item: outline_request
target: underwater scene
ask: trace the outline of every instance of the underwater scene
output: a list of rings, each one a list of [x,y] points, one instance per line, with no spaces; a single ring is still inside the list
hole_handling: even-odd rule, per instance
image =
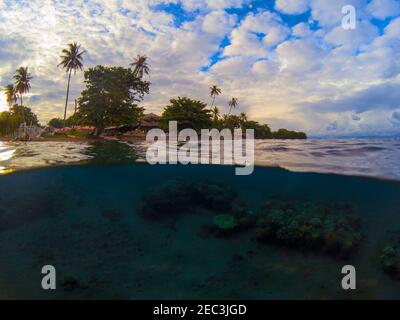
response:
[[[352,141],[341,147],[338,143],[317,141],[285,142],[271,141],[269,145],[256,145],[256,168],[250,176],[235,176],[233,167],[213,165],[149,165],[143,162],[143,147],[116,142],[88,144],[4,143],[0,146],[0,166],[3,174],[0,178],[0,299],[35,299],[400,299],[400,183],[396,180],[397,168],[386,165],[395,158],[399,141],[366,142],[364,146]],[[344,265],[353,265],[357,271],[357,290],[343,291],[341,270]],[[53,265],[57,271],[57,290],[42,290],[43,265]],[[373,159],[377,151],[367,143],[380,144],[382,161],[365,161],[365,176],[345,169],[359,159]],[[270,148],[276,167],[267,167],[261,148]],[[279,152],[290,152],[285,158],[291,160],[291,171],[279,166]],[[295,170],[302,163],[313,163],[312,155],[324,158],[317,166]],[[343,163],[337,162],[336,171],[329,164],[335,162],[340,155]],[[319,173],[323,162],[327,164],[324,173]],[[314,143],[313,151],[304,145]]]

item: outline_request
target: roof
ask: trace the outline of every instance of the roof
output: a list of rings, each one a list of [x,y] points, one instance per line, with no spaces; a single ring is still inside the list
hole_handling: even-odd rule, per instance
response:
[[[141,123],[141,127],[157,127],[161,118],[161,117],[153,113],[149,113],[151,114],[145,114],[142,118]]]

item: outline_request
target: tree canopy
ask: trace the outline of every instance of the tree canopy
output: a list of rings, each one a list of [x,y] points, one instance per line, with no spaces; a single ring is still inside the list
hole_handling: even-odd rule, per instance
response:
[[[36,114],[34,114],[30,108],[23,106],[15,105],[10,108],[10,111],[5,111],[0,113],[0,135],[10,135],[18,129],[23,122],[26,122],[27,125],[39,125],[38,120]]]
[[[177,121],[178,125],[178,130],[181,130],[189,128],[198,131],[212,127],[213,122],[212,119],[212,112],[206,108],[207,106],[205,103],[185,97],[179,97],[176,99],[171,99],[170,104],[165,108],[163,113],[161,117],[160,126],[163,130],[168,130],[170,120],[171,121]]]
[[[79,99],[79,109],[77,115],[81,123],[96,126],[95,136],[100,135],[107,126],[127,124],[138,124],[139,119],[143,112],[143,108],[138,107],[136,103],[142,101],[145,95],[149,93],[150,83],[135,76],[134,72],[130,69],[126,69],[121,67],[107,67],[99,65],[84,72],[86,88],[82,93]]]

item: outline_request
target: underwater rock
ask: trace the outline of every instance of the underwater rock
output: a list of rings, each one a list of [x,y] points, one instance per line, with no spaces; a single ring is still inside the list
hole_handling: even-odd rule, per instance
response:
[[[192,186],[184,182],[178,181],[173,181],[157,187],[142,197],[141,205],[139,211],[142,215],[148,218],[158,218],[180,213],[193,205],[193,198],[192,200],[193,193]]]
[[[54,217],[64,211],[64,205],[59,200],[59,195],[55,194],[44,194],[43,196],[39,197],[26,198],[9,204],[4,204],[4,208],[0,212],[0,232],[7,230],[16,228],[36,221],[41,219]]]
[[[264,205],[258,217],[257,226],[255,230],[255,238],[259,241],[272,242],[293,247],[299,247],[307,249],[321,250],[338,257],[345,257],[349,255],[361,241],[362,237],[360,230],[359,220],[351,206],[338,204],[330,204],[326,205],[310,203],[304,203],[289,201],[270,201]]]
[[[232,204],[237,197],[236,192],[231,188],[223,185],[212,183],[206,182],[201,183],[193,185],[193,198],[198,206],[211,211],[215,211],[231,209]]]
[[[399,237],[388,240],[384,246],[381,251],[380,262],[381,260],[381,265],[384,271],[394,277],[400,278],[400,237]]]
[[[143,196],[139,210],[142,215],[149,218],[160,218],[178,214],[189,210],[194,211],[198,210],[219,211],[223,211],[227,212],[234,211],[232,207],[237,207],[237,211],[243,210],[243,204],[239,205],[236,201],[237,195],[235,191],[228,187],[218,184],[208,182],[194,183],[189,183],[181,181],[172,181],[156,188]]]
[[[65,275],[61,281],[60,283],[60,287],[67,291],[83,290],[88,288],[88,286],[81,283],[81,281],[71,275]]]

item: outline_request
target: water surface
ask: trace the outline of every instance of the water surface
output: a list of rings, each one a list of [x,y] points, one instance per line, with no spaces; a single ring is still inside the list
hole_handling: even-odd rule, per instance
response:
[[[396,180],[400,180],[400,139],[351,139],[347,140],[256,140],[255,147],[255,165],[264,166],[280,167],[297,172],[312,172],[364,176]],[[111,142],[101,143],[50,142],[0,143],[0,174],[7,172],[29,168],[55,165],[85,163],[91,160],[98,162],[126,162],[145,161],[146,143],[131,144],[129,149],[126,143]]]

